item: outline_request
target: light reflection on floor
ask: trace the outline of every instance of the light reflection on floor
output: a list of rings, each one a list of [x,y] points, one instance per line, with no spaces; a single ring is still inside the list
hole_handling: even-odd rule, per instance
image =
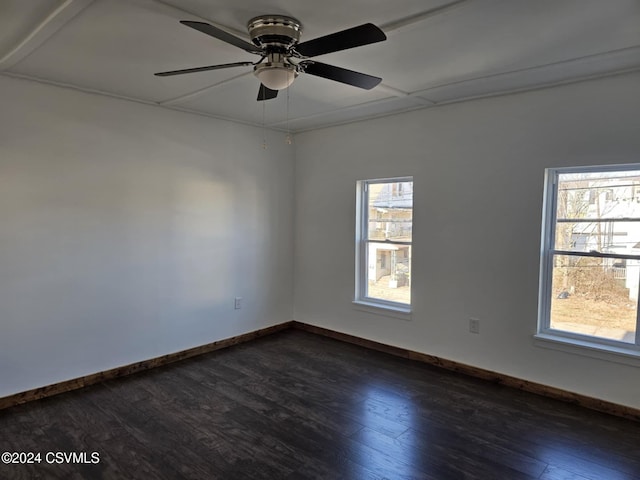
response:
[[[410,427],[415,427],[417,419],[417,407],[412,399],[394,392],[393,386],[382,384],[368,386],[364,393],[366,398],[361,404],[362,410],[362,420],[364,428],[355,435],[360,446],[359,457],[355,460],[368,470],[381,474],[391,479],[399,475],[411,477],[428,467],[425,463],[424,439],[420,442],[416,436],[427,436]],[[387,424],[402,425],[402,429],[390,430]],[[421,451],[416,448],[419,443],[423,443]],[[392,464],[388,464],[389,458],[393,459]]]
[[[576,474],[584,475],[588,478],[592,478],[595,473],[600,478],[610,480],[634,480],[638,477],[634,475],[628,475],[617,470],[605,468],[601,463],[595,463],[585,459],[585,451],[588,447],[582,444],[576,442],[575,445],[570,445],[553,442],[545,445],[536,444],[536,451],[531,453],[534,457],[549,464],[544,474],[551,478],[575,478]]]

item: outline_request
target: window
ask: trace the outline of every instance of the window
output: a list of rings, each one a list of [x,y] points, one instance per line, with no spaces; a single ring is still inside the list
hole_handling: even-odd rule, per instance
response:
[[[357,185],[356,277],[356,288],[355,301],[362,304],[409,312],[411,303],[411,264],[412,242],[413,186],[412,177],[359,181]]]
[[[619,351],[634,355],[640,354],[640,343],[638,311],[638,296],[640,287],[640,165],[547,169],[541,270],[539,334],[551,335],[570,343],[587,342],[588,346],[604,350]]]

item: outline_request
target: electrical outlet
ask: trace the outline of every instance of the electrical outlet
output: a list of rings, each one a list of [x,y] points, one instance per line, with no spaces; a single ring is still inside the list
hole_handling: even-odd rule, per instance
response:
[[[469,321],[469,330],[471,333],[478,334],[480,333],[480,320],[476,318],[470,318]]]
[[[234,309],[241,309],[242,303],[242,297],[235,297],[234,305]]]

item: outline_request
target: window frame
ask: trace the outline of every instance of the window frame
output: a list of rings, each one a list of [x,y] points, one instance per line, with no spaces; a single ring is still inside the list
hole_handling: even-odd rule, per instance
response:
[[[411,241],[373,240],[368,239],[368,230],[369,214],[368,210],[370,185],[375,184],[383,184],[403,182],[414,182],[413,176],[402,176],[376,179],[358,180],[356,186],[356,225],[355,244],[356,248],[355,257],[355,293],[353,303],[368,310],[369,308],[378,309],[383,309],[407,320],[412,310],[413,294],[409,304],[367,296],[368,254],[368,243],[387,243],[391,245],[407,245],[411,247],[411,253],[410,262],[413,263],[413,233]],[[413,215],[411,221],[413,230]]]
[[[590,351],[595,353],[586,355],[602,358],[601,352],[615,354],[626,357],[631,357],[630,364],[640,366],[637,361],[640,357],[640,301],[636,310],[636,322],[635,343],[624,342],[617,340],[555,329],[551,327],[551,309],[554,256],[559,255],[582,257],[635,259],[640,261],[640,255],[634,255],[600,252],[587,252],[556,249],[555,240],[557,229],[558,182],[560,174],[583,173],[598,173],[621,172],[635,170],[640,170],[640,164],[618,164],[612,165],[547,168],[545,172],[544,195],[544,204],[542,220],[540,267],[538,313],[538,322],[536,339],[548,344],[544,347],[557,348],[558,344],[568,344],[571,348],[565,350],[575,352],[575,348],[583,349],[582,353]]]

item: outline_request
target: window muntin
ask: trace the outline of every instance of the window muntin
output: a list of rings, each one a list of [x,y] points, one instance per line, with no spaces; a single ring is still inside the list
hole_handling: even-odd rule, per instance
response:
[[[543,242],[541,292],[540,332],[635,350],[640,348],[638,309],[638,294],[640,290],[640,165],[550,169],[547,173],[547,193]]]
[[[411,177],[404,177],[380,180],[368,180],[358,182],[359,191],[358,214],[356,292],[356,300],[384,307],[407,309],[411,304],[411,265],[413,206],[413,181]]]

